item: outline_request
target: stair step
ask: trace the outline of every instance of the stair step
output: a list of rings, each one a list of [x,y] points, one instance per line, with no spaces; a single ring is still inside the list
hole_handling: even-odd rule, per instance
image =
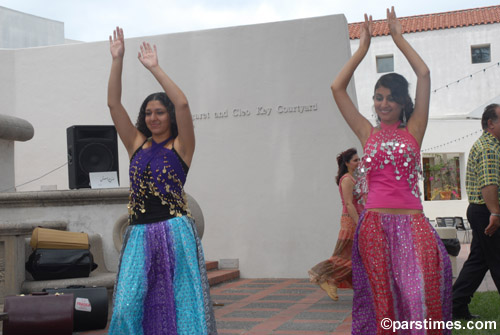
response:
[[[214,270],[210,271],[207,273],[208,279],[210,286],[211,286],[224,282],[240,278],[240,274],[239,270],[235,269],[231,269],[229,270]]]
[[[218,261],[207,261],[205,262],[206,264],[206,270],[208,271],[216,269],[218,269]]]

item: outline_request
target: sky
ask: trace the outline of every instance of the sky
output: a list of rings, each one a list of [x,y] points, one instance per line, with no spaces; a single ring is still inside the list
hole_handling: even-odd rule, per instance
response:
[[[53,20],[64,22],[66,39],[89,42],[106,40],[117,24],[124,29],[125,37],[138,37],[233,26],[272,22],[337,14],[344,14],[348,22],[362,21],[364,12],[372,15],[374,19],[385,19],[387,8],[394,4],[398,16],[408,16],[488,6],[499,5],[500,1],[484,0],[421,0],[417,1],[403,0],[239,0],[0,0],[0,6]]]

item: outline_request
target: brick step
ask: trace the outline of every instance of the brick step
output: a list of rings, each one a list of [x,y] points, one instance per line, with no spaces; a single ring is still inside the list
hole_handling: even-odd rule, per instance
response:
[[[206,269],[207,271],[214,270],[218,269],[218,261],[207,261],[205,262],[206,264]]]
[[[226,269],[222,270],[218,269],[219,263],[218,261],[206,261],[207,274],[210,286],[213,286],[217,284],[233,280],[240,278],[240,273],[238,269]]]
[[[228,270],[211,270],[207,272],[208,279],[210,286],[213,286],[220,283],[229,281],[237,279],[241,276],[239,270],[235,269],[230,269]]]

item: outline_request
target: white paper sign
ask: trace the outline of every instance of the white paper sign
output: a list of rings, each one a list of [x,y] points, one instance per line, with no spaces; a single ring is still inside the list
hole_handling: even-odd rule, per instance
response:
[[[92,311],[92,309],[90,301],[86,298],[77,297],[75,301],[75,310],[79,311],[90,312]]]
[[[106,172],[90,172],[89,174],[90,184],[92,189],[109,188],[115,188],[119,187],[118,183],[118,179],[117,172],[115,171],[110,171]]]

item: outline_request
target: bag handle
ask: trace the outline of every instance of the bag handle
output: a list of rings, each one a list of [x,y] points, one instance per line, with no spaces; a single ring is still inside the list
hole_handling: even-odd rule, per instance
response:
[[[93,254],[88,249],[88,253],[86,253],[81,256],[73,262],[70,266],[73,267],[77,265],[81,260],[88,256],[90,258],[91,264],[90,263],[91,268],[91,272],[97,268],[98,266],[93,260]]]

